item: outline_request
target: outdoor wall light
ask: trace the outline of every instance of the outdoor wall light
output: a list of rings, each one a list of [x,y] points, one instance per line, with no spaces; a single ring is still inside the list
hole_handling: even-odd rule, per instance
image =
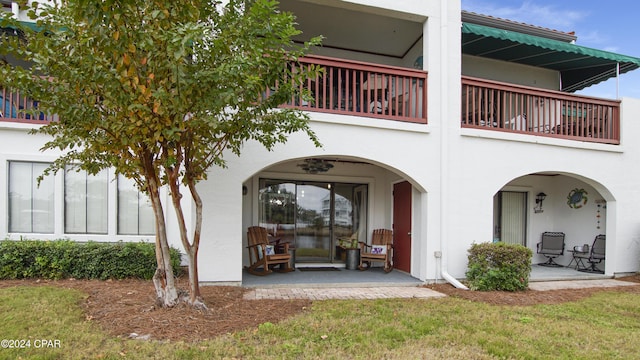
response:
[[[537,213],[541,213],[543,212],[542,205],[546,197],[546,194],[542,192],[541,192],[536,195],[536,201],[535,199],[536,205],[533,212]]]

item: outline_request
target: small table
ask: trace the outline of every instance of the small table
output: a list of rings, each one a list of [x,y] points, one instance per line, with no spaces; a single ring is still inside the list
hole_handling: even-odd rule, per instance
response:
[[[586,268],[586,266],[583,262],[584,257],[578,257],[575,255],[585,255],[589,253],[588,251],[568,250],[566,250],[572,254],[572,258],[570,262],[567,266],[568,267],[572,267],[572,263],[573,264],[575,265],[573,267],[577,270]]]

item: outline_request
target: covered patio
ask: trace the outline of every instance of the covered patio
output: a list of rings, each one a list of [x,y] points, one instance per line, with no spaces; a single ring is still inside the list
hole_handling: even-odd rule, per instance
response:
[[[302,271],[299,266],[295,271],[287,273],[279,273],[275,272],[266,276],[255,276],[243,271],[242,283],[244,287],[256,288],[275,287],[384,287],[417,286],[424,284],[423,282],[402,271],[395,270],[387,274],[380,268],[374,268],[367,271],[347,270],[343,267],[335,267],[335,270],[311,270]],[[569,267],[560,267],[554,268],[540,266],[533,263],[530,275],[530,282],[607,279],[612,277],[606,275],[581,272]],[[442,278],[437,282],[445,282]]]

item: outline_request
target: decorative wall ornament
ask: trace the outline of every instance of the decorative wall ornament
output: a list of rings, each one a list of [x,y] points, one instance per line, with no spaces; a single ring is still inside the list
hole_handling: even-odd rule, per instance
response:
[[[569,207],[576,209],[580,208],[587,204],[588,199],[586,195],[589,193],[583,189],[574,188],[576,189],[571,190],[567,197],[567,203]]]
[[[595,200],[595,202],[597,205],[596,218],[597,222],[596,223],[596,227],[597,229],[601,229],[601,209],[606,209],[606,201],[602,199],[597,199],[599,200]]]

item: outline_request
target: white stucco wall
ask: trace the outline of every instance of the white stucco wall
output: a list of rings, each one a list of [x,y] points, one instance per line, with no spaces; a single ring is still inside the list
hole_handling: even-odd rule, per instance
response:
[[[438,140],[434,141],[424,125],[413,125],[411,130],[399,130],[394,128],[399,124],[392,121],[376,120],[375,123],[388,125],[383,127],[369,127],[359,123],[360,119],[353,119],[358,125],[336,124],[322,120],[322,114],[313,114],[316,120],[312,122],[312,127],[324,146],[318,149],[302,134],[293,134],[287,143],[269,152],[256,143],[247,143],[240,158],[228,156],[228,169],[212,169],[209,180],[199,186],[206,204],[205,211],[204,237],[200,254],[200,274],[203,281],[240,281],[242,273],[241,263],[246,263],[245,242],[246,225],[257,222],[257,207],[255,203],[258,177],[275,178],[302,179],[305,175],[272,165],[290,161],[289,166],[295,165],[295,160],[312,157],[339,157],[347,159],[359,159],[374,164],[352,170],[336,169],[322,175],[306,176],[307,180],[368,183],[370,193],[369,230],[381,227],[390,228],[392,224],[391,217],[391,191],[393,182],[403,178],[409,179],[424,190],[433,187],[437,189],[439,174],[428,169],[438,164],[437,151]],[[247,180],[251,187],[247,196],[242,196],[241,184]],[[421,239],[414,236],[414,241],[425,242],[427,234],[423,234]],[[243,216],[243,205],[253,207],[246,209]],[[432,209],[431,214],[437,214],[436,209]]]
[[[517,64],[469,55],[462,55],[462,75],[486,79],[551,90],[559,90],[560,86],[560,74],[556,71],[548,70],[525,65]]]
[[[256,175],[269,166],[294,159],[339,156],[364,160],[389,171],[387,182],[373,175],[375,188],[370,204],[375,207],[369,224],[370,228],[391,226],[391,214],[387,208],[391,201],[388,194],[394,181],[404,178],[415,185],[412,238],[413,245],[411,275],[424,280],[436,278],[439,274],[438,264],[433,254],[438,251],[448,254],[451,249],[443,250],[443,246],[450,246],[443,241],[442,214],[449,206],[443,204],[447,199],[442,196],[443,182],[447,183],[449,161],[442,152],[451,147],[443,144],[442,138],[448,136],[449,118],[459,118],[459,114],[449,109],[460,108],[459,98],[446,95],[460,92],[460,48],[452,45],[460,42],[460,4],[446,1],[434,2],[400,1],[391,3],[382,1],[353,1],[359,3],[415,13],[428,17],[424,30],[425,68],[429,69],[428,90],[429,102],[428,113],[429,125],[422,125],[346,116],[312,113],[312,127],[324,146],[318,150],[303,134],[292,134],[287,144],[277,146],[271,153],[254,143],[248,143],[243,149],[241,158],[227,156],[227,169],[212,169],[209,180],[201,185],[204,200],[209,205],[205,211],[204,239],[200,253],[200,274],[203,281],[240,281],[242,274],[241,264],[243,257],[244,222],[249,216],[241,214],[243,205],[257,206],[250,199],[242,200],[241,184],[249,178],[254,193],[257,189]],[[251,220],[258,216],[253,213]]]
[[[451,251],[455,258],[451,263],[451,273],[457,277],[463,277],[466,267],[466,249],[474,242],[490,241],[492,234],[492,204],[495,193],[514,179],[533,173],[567,174],[568,177],[534,179],[530,177],[516,181],[512,184],[530,188],[532,200],[537,192],[542,191],[548,195],[544,203],[545,212],[541,214],[530,214],[528,247],[534,249],[541,232],[549,230],[563,231],[567,233],[567,245],[575,245],[592,242],[595,235],[605,229],[607,234],[607,265],[606,270],[607,274],[634,272],[638,270],[640,254],[640,223],[636,217],[640,210],[640,194],[637,190],[640,174],[637,166],[640,150],[633,138],[640,136],[640,125],[632,119],[640,110],[640,99],[624,99],[622,105],[622,142],[620,146],[591,144],[565,140],[545,139],[528,136],[505,136],[484,131],[472,131],[452,125],[451,131],[463,135],[448,137],[452,151],[450,163],[457,164],[451,168],[450,184],[453,191],[449,194],[450,214],[457,214],[456,221],[463,221],[466,226],[455,226],[455,222],[449,222]],[[589,204],[581,209],[570,209],[566,204],[568,192],[577,187],[589,191]],[[595,200],[600,198],[607,201],[605,228],[600,230],[595,229],[596,213]],[[591,212],[587,218],[577,215]]]
[[[547,88],[557,88],[556,73],[482,60],[465,58],[464,72],[460,50],[460,3],[445,0],[435,1],[336,0],[335,3],[376,12],[375,7],[392,9],[396,17],[414,13],[416,18],[425,18],[423,41],[402,60],[411,61],[422,51],[428,76],[428,125],[414,124],[351,116],[311,113],[311,125],[324,146],[318,149],[302,134],[292,134],[287,144],[277,145],[271,153],[252,141],[243,146],[241,157],[226,154],[228,169],[212,168],[208,179],[197,186],[205,203],[202,240],[198,261],[201,281],[239,283],[242,278],[242,264],[246,264],[246,226],[257,220],[256,194],[259,177],[280,176],[293,179],[302,175],[294,169],[297,160],[312,157],[323,157],[360,160],[369,163],[365,168],[341,168],[315,178],[336,181],[356,180],[370,184],[369,229],[392,226],[392,184],[405,179],[413,184],[412,241],[412,275],[423,280],[440,279],[442,267],[455,277],[463,279],[467,264],[467,250],[473,242],[491,241],[493,237],[493,196],[502,189],[528,192],[531,200],[539,191],[547,194],[543,213],[533,214],[533,203],[529,204],[527,247],[534,249],[542,231],[564,231],[567,235],[567,247],[591,242],[598,231],[607,231],[607,274],[634,272],[640,267],[640,192],[637,187],[640,179],[640,148],[640,124],[635,120],[640,112],[640,100],[623,99],[621,113],[621,146],[610,145],[460,128],[460,73]],[[46,139],[27,134],[22,125],[11,124],[0,127],[0,173],[5,174],[8,160],[52,161],[56,154],[41,154],[38,150]],[[588,191],[589,202],[583,209],[572,209],[566,206],[566,195],[576,186]],[[601,229],[596,228],[596,198],[606,200],[606,215]],[[7,233],[7,196],[0,198],[0,232]],[[114,233],[115,218],[109,222],[110,234],[101,238],[106,241],[137,240],[141,237],[125,238]],[[173,245],[180,247],[173,216],[170,211],[167,215]],[[50,238],[63,238],[62,223],[57,220],[56,231]],[[0,191],[7,194],[7,176],[0,177]],[[56,202],[56,209],[62,214],[63,202],[61,196]],[[115,214],[115,200],[110,200],[110,215]],[[554,176],[527,176],[534,173],[546,173]],[[247,196],[242,195],[242,184],[247,185]],[[58,177],[56,186],[61,187],[63,181]],[[70,236],[81,241],[87,236]],[[192,224],[191,208],[186,206]],[[534,263],[542,260],[536,255]]]

